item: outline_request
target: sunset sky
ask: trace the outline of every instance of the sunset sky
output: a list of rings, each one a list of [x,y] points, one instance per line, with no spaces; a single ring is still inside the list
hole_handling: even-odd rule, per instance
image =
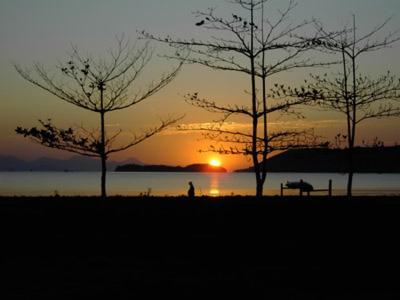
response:
[[[94,128],[98,127],[98,115],[65,103],[23,80],[13,68],[13,62],[28,67],[37,61],[51,68],[66,59],[71,43],[76,45],[84,52],[101,55],[115,45],[114,35],[124,34],[134,41],[137,31],[143,30],[163,36],[169,35],[184,38],[207,38],[211,34],[205,29],[194,26],[197,20],[191,13],[196,10],[204,10],[210,7],[217,7],[217,13],[229,16],[231,5],[223,0],[12,0],[0,0],[0,154],[5,155],[15,155],[21,158],[30,159],[43,156],[56,157],[68,157],[72,154],[43,147],[15,134],[14,129],[18,126],[37,126],[36,120],[51,118],[57,125],[64,127],[76,124]],[[212,122],[217,116],[192,107],[184,102],[183,95],[192,92],[199,92],[202,97],[207,97],[223,103],[238,103],[251,100],[244,91],[249,88],[249,79],[245,76],[223,72],[216,72],[197,66],[186,66],[172,83],[159,93],[140,104],[126,110],[109,114],[107,118],[107,128],[111,131],[122,127],[126,138],[132,133],[153,126],[164,116],[186,114],[179,124],[200,124]],[[359,32],[368,32],[389,17],[393,17],[384,32],[400,29],[400,0],[298,0],[298,7],[292,13],[293,22],[316,17],[333,30],[350,24],[352,14],[356,14]],[[201,139],[199,135],[170,129],[136,147],[112,157],[118,160],[134,157],[146,163],[180,165],[196,162],[206,162],[213,158],[220,159],[229,170],[250,165],[244,157],[224,157],[207,153],[198,153],[198,149],[205,149],[210,142]],[[301,121],[284,118],[272,119],[272,128],[315,128],[317,133],[331,140],[339,131],[344,132],[344,116],[328,112],[306,110],[307,119]],[[373,76],[384,73],[390,69],[393,74],[400,75],[400,42],[394,46],[363,58],[360,70]],[[372,140],[377,135],[387,146],[399,141],[400,118],[366,122],[360,126],[358,140]],[[144,85],[171,69],[175,65],[156,55],[140,81]],[[308,74],[310,70],[287,74],[271,79],[272,83],[279,82],[290,84],[300,83]],[[286,1],[272,0],[266,11],[273,18],[275,9],[285,7]],[[163,54],[172,51],[163,45],[153,44],[156,54]],[[249,125],[239,122],[230,125],[244,128]],[[324,69],[312,72],[330,73],[336,71]]]

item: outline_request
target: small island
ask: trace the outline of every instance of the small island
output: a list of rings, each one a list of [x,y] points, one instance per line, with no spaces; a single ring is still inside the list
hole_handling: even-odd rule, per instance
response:
[[[218,173],[226,173],[227,171],[226,169],[220,166],[214,166],[209,164],[203,163],[198,163],[196,164],[191,164],[184,167],[180,166],[156,165],[148,165],[128,164],[117,166],[115,170],[117,172],[187,172]]]

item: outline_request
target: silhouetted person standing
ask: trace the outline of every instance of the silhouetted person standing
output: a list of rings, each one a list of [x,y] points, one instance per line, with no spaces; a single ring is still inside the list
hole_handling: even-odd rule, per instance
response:
[[[190,180],[189,185],[188,196],[191,200],[192,199],[195,197],[195,189],[192,182]]]

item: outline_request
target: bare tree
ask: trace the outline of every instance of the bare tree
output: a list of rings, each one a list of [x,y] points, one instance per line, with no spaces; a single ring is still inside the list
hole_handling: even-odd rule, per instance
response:
[[[208,41],[174,39],[170,37],[159,37],[145,32],[141,34],[146,38],[168,44],[176,50],[175,54],[167,57],[188,63],[201,65],[214,70],[236,72],[244,75],[249,79],[250,87],[250,105],[219,105],[214,101],[199,98],[198,93],[187,95],[186,101],[193,105],[213,112],[222,113],[223,117],[219,126],[212,126],[208,128],[191,128],[197,130],[206,131],[209,138],[221,142],[226,142],[237,145],[233,147],[210,148],[209,150],[225,154],[242,154],[251,156],[256,180],[256,193],[258,197],[262,196],[267,173],[266,160],[268,153],[276,149],[285,149],[293,146],[300,146],[299,141],[304,139],[304,132],[289,131],[275,132],[270,132],[269,117],[271,113],[294,113],[293,108],[297,105],[303,103],[304,99],[299,99],[269,103],[267,93],[267,79],[272,76],[286,71],[320,65],[303,56],[305,52],[315,47],[312,43],[307,42],[297,36],[299,32],[314,21],[306,21],[293,25],[287,20],[297,4],[291,0],[286,8],[278,11],[275,20],[266,17],[264,7],[268,0],[234,0],[229,2],[235,4],[244,15],[233,14],[227,18],[219,17],[213,8],[194,13],[199,20],[195,25],[216,33]],[[223,127],[225,121],[234,116],[241,116],[249,119],[251,130],[236,131],[228,130]],[[317,37],[312,35],[307,40]]]
[[[389,117],[400,116],[400,80],[389,73],[373,78],[362,74],[359,70],[359,56],[389,47],[400,39],[396,32],[390,33],[380,40],[375,37],[386,26],[390,18],[365,35],[358,36],[355,18],[353,15],[353,24],[351,28],[344,28],[338,36],[329,35],[321,24],[317,23],[317,28],[325,38],[309,41],[325,53],[336,54],[340,56],[342,72],[332,78],[326,74],[324,76],[310,75],[312,79],[299,89],[290,87],[276,86],[273,94],[293,99],[318,100],[307,103],[343,113],[346,117],[347,134],[341,135],[347,140],[348,156],[348,172],[347,195],[351,198],[354,168],[353,163],[354,150],[357,127],[361,122],[370,119],[377,119]]]
[[[27,129],[19,127],[15,131],[45,146],[64,150],[87,156],[98,157],[101,161],[101,197],[106,198],[106,162],[110,154],[125,150],[130,148],[159,132],[171,124],[177,121],[177,118],[172,118],[162,121],[160,125],[132,137],[127,144],[120,146],[112,146],[121,132],[120,130],[112,136],[107,136],[105,125],[105,114],[131,107],[149,98],[167,85],[175,78],[181,67],[182,62],[171,72],[165,74],[157,81],[153,82],[143,89],[135,89],[132,96],[130,89],[152,58],[152,52],[147,43],[140,47],[131,46],[128,40],[122,36],[117,38],[117,46],[115,50],[111,50],[106,58],[94,58],[82,55],[74,45],[66,63],[60,63],[57,67],[57,73],[62,76],[55,76],[41,64],[35,64],[32,70],[25,69],[15,64],[16,70],[24,79],[66,102],[100,115],[100,130],[89,130],[82,127],[76,128],[60,129],[53,125],[50,120],[45,122],[40,121],[42,128],[35,128]]]

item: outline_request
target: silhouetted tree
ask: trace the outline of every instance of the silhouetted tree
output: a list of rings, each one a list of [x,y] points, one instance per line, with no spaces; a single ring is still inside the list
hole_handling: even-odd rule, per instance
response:
[[[268,116],[273,113],[294,113],[293,108],[305,101],[301,99],[269,103],[267,93],[267,78],[276,74],[291,70],[319,65],[304,57],[302,54],[316,46],[307,42],[297,36],[298,32],[303,29],[313,21],[307,21],[294,25],[289,23],[287,19],[296,5],[292,0],[284,11],[279,11],[276,20],[267,19],[264,15],[264,6],[267,0],[234,0],[229,2],[238,5],[244,15],[233,14],[228,18],[221,18],[215,14],[215,9],[209,9],[203,12],[196,12],[195,16],[201,20],[194,24],[216,33],[211,39],[206,41],[193,39],[187,40],[156,36],[142,31],[143,37],[165,43],[176,49],[175,54],[167,57],[193,64],[198,64],[216,70],[235,72],[241,73],[248,77],[250,85],[250,105],[219,105],[210,99],[201,99],[197,93],[186,95],[186,101],[193,105],[210,111],[224,114],[219,126],[213,126],[206,128],[191,128],[196,130],[207,131],[206,135],[215,141],[232,143],[234,147],[228,147],[222,146],[218,148],[212,147],[208,150],[226,154],[241,154],[251,156],[256,179],[256,196],[262,196],[267,172],[266,159],[269,152],[278,149],[286,149],[292,146],[300,146],[306,140],[305,132],[293,131],[270,132]],[[224,122],[234,116],[241,116],[249,119],[252,127],[249,131],[224,129]]]
[[[174,79],[181,67],[182,63],[177,66],[173,71],[163,75],[158,81],[152,83],[143,89],[136,89],[132,96],[129,89],[141,74],[151,59],[152,53],[148,43],[140,47],[131,46],[128,40],[122,36],[117,38],[117,46],[115,50],[110,51],[108,57],[95,59],[91,57],[81,55],[76,46],[72,46],[72,51],[66,63],[62,63],[56,67],[60,76],[55,76],[43,66],[39,64],[35,64],[32,70],[25,69],[15,64],[16,71],[26,80],[64,101],[89,111],[99,114],[100,130],[89,130],[82,127],[76,128],[60,129],[53,125],[51,121],[40,121],[42,127],[38,128],[34,127],[29,129],[18,127],[15,131],[45,146],[72,152],[87,156],[98,157],[101,161],[101,197],[106,198],[106,162],[110,154],[125,150],[130,148],[159,132],[178,119],[172,118],[162,121],[160,125],[132,137],[127,144],[120,146],[112,146],[121,132],[121,130],[109,138],[106,133],[105,122],[105,114],[131,107],[147,99],[159,91]]]
[[[341,136],[347,140],[348,156],[348,172],[347,195],[351,198],[354,168],[353,163],[353,157],[357,127],[362,122],[369,119],[376,119],[396,116],[400,116],[400,79],[388,73],[375,78],[362,74],[359,70],[358,60],[361,55],[388,47],[400,39],[396,33],[390,33],[380,40],[375,37],[388,23],[389,19],[365,35],[358,36],[354,15],[352,28],[344,28],[339,35],[329,35],[321,24],[317,23],[317,28],[325,38],[314,40],[310,42],[318,46],[322,52],[340,55],[342,72],[332,77],[325,74],[324,76],[310,75],[312,80],[306,80],[306,84],[299,89],[285,86],[276,86],[274,90],[274,96],[296,99],[312,100],[311,104],[319,106],[329,110],[334,110],[344,114],[346,118],[347,133]]]

